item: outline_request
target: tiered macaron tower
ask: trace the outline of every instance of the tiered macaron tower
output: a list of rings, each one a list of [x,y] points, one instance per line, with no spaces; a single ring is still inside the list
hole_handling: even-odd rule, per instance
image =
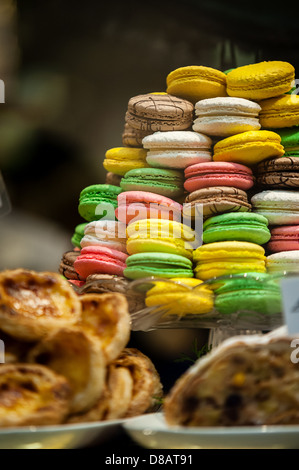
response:
[[[182,67],[171,72],[166,79],[166,91],[135,96],[128,101],[121,146],[107,150],[103,164],[107,172],[106,185],[94,185],[84,189],[80,194],[79,212],[87,225],[79,224],[76,230],[81,241],[74,244],[82,251],[75,255],[73,280],[77,274],[83,283],[89,276],[104,275],[124,276],[129,281],[150,276],[160,278],[183,279],[193,285],[224,275],[246,274],[246,283],[232,279],[216,292],[215,305],[220,312],[231,313],[241,303],[265,311],[259,298],[256,304],[252,303],[256,293],[261,292],[273,312],[274,302],[269,303],[278,293],[276,284],[266,283],[269,288],[261,289],[261,283],[256,284],[256,279],[269,280],[269,273],[276,271],[272,260],[280,255],[285,261],[285,254],[289,249],[289,259],[299,247],[299,184],[297,159],[299,152],[299,97],[291,92],[294,81],[294,67],[287,62],[271,61],[234,68],[225,73],[209,67],[199,66]],[[148,303],[155,299],[163,304],[163,294],[170,293],[169,285],[149,292]],[[203,226],[195,224],[197,216],[203,218]],[[294,262],[289,271],[299,271],[298,264]],[[284,263],[277,271],[286,269]],[[173,297],[181,292],[172,291]]]

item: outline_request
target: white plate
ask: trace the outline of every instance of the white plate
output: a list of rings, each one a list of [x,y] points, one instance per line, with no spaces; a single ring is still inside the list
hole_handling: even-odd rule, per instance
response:
[[[32,426],[16,428],[5,428],[0,429],[0,449],[72,449],[82,447],[93,444],[100,444],[115,436],[122,431],[121,425],[125,420],[110,420],[112,421],[95,422],[91,423],[67,424],[48,426]]]
[[[260,426],[242,427],[209,427],[187,428],[179,426],[175,426],[171,427],[166,424],[162,413],[156,413],[154,414],[144,415],[123,423],[123,427],[133,440],[145,448],[158,449],[254,449],[262,448],[265,449],[299,449],[299,425]]]

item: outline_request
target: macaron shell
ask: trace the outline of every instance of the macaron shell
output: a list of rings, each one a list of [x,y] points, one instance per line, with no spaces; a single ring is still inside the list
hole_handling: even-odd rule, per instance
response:
[[[74,247],[81,248],[81,247],[80,243],[82,238],[84,235],[84,230],[87,223],[81,223],[76,226],[74,232],[72,236],[71,241],[74,246]]]
[[[209,187],[197,190],[191,193],[186,197],[184,207],[184,215],[195,217],[197,213],[196,207],[198,203],[199,215],[201,214],[201,207],[204,219],[211,216],[228,212],[240,211],[245,212],[250,211],[252,207],[248,200],[247,193],[243,190],[232,187],[224,186],[217,187]]]
[[[118,196],[118,207],[115,212],[117,219],[127,224],[131,223],[133,221],[149,218],[159,218],[163,219],[181,221],[182,205],[175,201],[169,198],[161,196],[161,195],[154,193],[142,191],[125,191]]]
[[[247,99],[235,97],[217,97],[215,98],[206,99],[198,101],[195,105],[195,114],[198,116],[229,116],[258,117],[258,115],[261,110],[261,106],[257,103],[253,101]]]
[[[100,246],[105,247],[125,253],[127,252],[126,245],[126,239],[122,242],[115,240],[107,240],[103,239],[103,240],[93,236],[89,235],[86,235],[82,238],[81,243],[81,248],[83,248],[91,246]]]
[[[266,190],[255,194],[251,199],[254,211],[262,215],[268,219],[269,225],[294,225],[299,224],[299,194],[297,191],[285,190]]]
[[[201,99],[227,95],[226,90],[226,75],[222,72],[214,68],[202,66],[188,66],[184,67],[181,67],[174,70],[168,74],[166,79],[167,87],[167,92],[174,95],[182,97],[189,100],[194,103]]]
[[[192,261],[182,256],[165,253],[138,253],[128,257],[127,262],[127,266],[124,272],[125,276],[131,279],[136,279],[144,277],[152,277],[150,276],[169,278],[180,277],[193,278]]]
[[[142,148],[142,139],[151,133],[151,131],[144,130],[144,131],[139,130],[132,127],[126,122],[126,118],[125,117],[125,121],[124,130],[122,136],[122,144],[127,147],[133,147]]]
[[[262,127],[261,126],[258,119],[249,117],[245,117],[239,116],[240,117],[230,116],[204,116],[196,118],[192,127],[195,132],[200,132],[205,133],[212,136],[222,136],[224,137],[229,136],[247,131],[258,130]]]
[[[299,96],[295,94],[290,95],[283,95],[278,97],[265,100],[260,103],[262,108],[260,115],[260,122],[263,128],[283,128],[288,127],[295,126],[299,125]]]
[[[299,250],[299,225],[293,225],[291,226],[288,225],[284,226],[280,226],[272,228],[271,233],[271,239],[267,245],[267,249],[271,252],[290,251],[295,250]]]
[[[258,184],[275,188],[294,188],[299,187],[299,157],[287,157],[283,156],[283,157],[268,160],[259,164],[257,168],[257,180]]]
[[[125,191],[147,191],[171,198],[179,196],[183,194],[183,174],[177,170],[150,168],[144,168],[142,169],[129,171],[122,179],[120,184],[122,189]]]
[[[254,243],[238,241],[225,241],[219,242],[205,244],[193,251],[193,259],[196,264],[194,271],[195,277],[204,280],[228,274],[232,274],[246,272],[266,272],[265,261],[265,251],[261,246]]]
[[[237,313],[246,312],[260,313],[266,315],[273,315],[281,312],[281,297],[279,292],[268,291],[265,289],[261,290],[257,289],[241,289],[238,291],[224,293],[220,295],[216,295],[215,302],[215,308],[222,314],[227,315]]]
[[[193,118],[194,107],[192,103],[178,96],[172,96],[166,93],[160,92],[135,96],[130,99],[128,103],[128,109],[125,118],[130,127],[151,133],[158,131],[186,130],[191,129]]]
[[[176,238],[167,238],[129,238],[127,242],[127,252],[131,255],[136,253],[153,252],[159,252],[176,254],[187,258],[192,260],[192,245],[189,244],[189,249],[185,249],[188,247],[188,243]]]
[[[98,246],[92,246],[90,247],[86,247],[81,250],[81,254],[77,258],[74,263],[75,269],[83,279],[86,279],[89,275],[99,273],[115,274],[123,277],[123,273],[126,266],[126,260],[128,256],[124,253],[104,247]]]
[[[103,165],[106,171],[114,173],[123,176],[127,172],[132,169],[147,167],[146,157],[147,153],[145,149],[139,148],[120,147],[116,147],[110,149],[106,151],[105,158],[103,162]]]
[[[194,270],[195,277],[203,280],[207,280],[212,278],[230,274],[235,274],[245,272],[265,272],[266,270],[265,265],[265,261],[252,259],[246,259],[248,260],[240,259],[235,262],[227,261],[219,261],[211,262],[213,261],[206,262],[196,266]]]
[[[250,131],[238,134],[227,138],[220,141],[215,144],[213,158],[214,161],[228,161],[242,163],[249,166],[256,164],[263,160],[273,157],[279,157],[284,154],[284,150],[280,142],[280,136],[272,131],[259,130],[261,131]]]
[[[192,132],[194,131],[170,131],[168,132],[156,132],[144,138],[142,142],[144,148],[148,150],[157,149],[161,149],[166,150],[174,149],[199,150],[209,150],[212,145],[212,140],[207,136],[203,134],[197,133]]]
[[[148,151],[147,155],[146,160],[150,167],[163,168],[184,169],[189,166],[201,162],[208,162],[212,160],[212,156],[209,151],[183,150],[172,151],[168,150],[162,151]]]
[[[186,168],[185,173],[185,179],[184,187],[187,191],[192,192],[196,191],[197,189],[214,186],[226,186],[235,187],[243,190],[247,190],[253,186],[253,177],[251,169],[243,165],[229,162],[213,162],[209,163],[200,163]]]
[[[284,251],[277,253],[272,254],[268,256],[266,261],[267,271],[270,273],[281,273],[285,272],[290,273],[299,273],[299,250],[292,250],[290,251]]]
[[[267,226],[268,222],[266,218],[258,214],[237,212],[238,213],[229,213],[209,218],[203,225],[203,234],[202,238],[204,243],[208,243],[229,240],[236,240],[252,242],[262,245],[269,241],[271,235]]]
[[[121,188],[116,186],[105,184],[100,184],[98,185],[92,185],[85,188],[80,192],[78,211],[81,216],[87,221],[89,222],[94,220],[98,220],[104,217],[107,219],[114,220],[115,216],[114,211],[117,206],[117,196],[122,190]]]
[[[227,79],[227,95],[232,96],[241,97],[254,100],[261,100],[280,95],[290,90],[295,76],[295,71],[293,66],[287,62],[281,61],[265,61],[254,64],[251,64],[235,68],[226,75]]]

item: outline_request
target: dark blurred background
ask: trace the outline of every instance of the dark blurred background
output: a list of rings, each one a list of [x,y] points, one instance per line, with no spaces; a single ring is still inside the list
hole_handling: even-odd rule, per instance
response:
[[[193,64],[211,66],[221,70],[262,60],[280,59],[289,61],[296,67],[298,59],[298,30],[296,12],[290,8],[283,13],[267,3],[249,4],[231,1],[223,2],[219,0],[159,1],[143,2],[132,0],[111,2],[56,0],[0,0],[0,77],[5,83],[5,104],[0,104],[0,166],[12,204],[12,212],[0,220],[0,268],[22,266],[37,269],[54,269],[59,262],[62,251],[70,247],[70,239],[74,226],[81,222],[77,209],[79,192],[87,185],[104,182],[105,174],[102,164],[105,152],[108,148],[120,145],[127,103],[130,97],[142,93],[165,90],[167,74],[176,67]]]
[[[79,193],[87,185],[104,182],[105,174],[102,163],[107,148],[120,146],[126,109],[129,98],[138,94],[154,91],[165,91],[167,73],[178,67],[188,65],[205,65],[222,70],[264,60],[287,60],[297,68],[299,53],[298,21],[295,3],[282,5],[278,8],[271,2],[249,2],[213,0],[165,1],[116,0],[107,2],[92,0],[79,1],[73,0],[0,0],[0,77],[5,83],[5,104],[0,104],[0,167],[12,205],[11,213],[0,218],[0,269],[22,267],[40,270],[57,270],[63,252],[71,248],[70,238],[76,225],[82,222],[77,211]],[[156,348],[153,352],[153,360],[166,356],[179,375],[180,369],[169,359],[178,356],[178,349],[190,345],[196,335],[181,331],[171,334],[156,332]],[[144,345],[144,352],[151,351],[151,337],[141,333],[139,340]]]

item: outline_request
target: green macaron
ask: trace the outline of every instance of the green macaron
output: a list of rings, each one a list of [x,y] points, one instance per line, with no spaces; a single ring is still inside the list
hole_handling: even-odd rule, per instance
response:
[[[281,144],[284,148],[285,152],[284,157],[291,156],[298,156],[299,158],[299,126],[295,126],[287,128],[276,129],[273,131],[279,134],[281,138]]]
[[[281,313],[281,294],[278,281],[269,274],[265,273],[257,273],[251,272],[249,273],[236,275],[224,280],[219,280],[220,286],[215,289],[215,307],[218,312],[222,314],[231,314],[241,312],[251,312],[264,314],[268,315]]]
[[[124,271],[125,276],[130,279],[136,279],[146,277],[172,278],[179,277],[192,278],[193,276],[192,261],[183,256],[173,254],[157,252],[145,252],[131,255],[127,258],[126,263],[127,266]]]
[[[141,168],[139,169],[134,169],[127,172],[121,180],[120,187],[125,191],[147,191],[171,198],[181,196],[184,192],[183,184],[184,180],[183,172],[177,170],[154,168]]]
[[[244,241],[251,242],[262,245],[266,243],[270,240],[271,234],[268,228],[268,220],[263,216],[259,214],[251,212],[232,212],[211,217],[204,222],[203,227],[203,233],[202,238],[204,243],[211,243],[221,241]]]
[[[79,205],[78,209],[79,213],[86,221],[90,222],[95,220],[99,220],[104,217],[108,220],[115,220],[115,210],[117,206],[117,197],[122,191],[121,187],[107,184],[95,184],[87,187],[81,191],[79,199]]]
[[[74,232],[71,239],[72,244],[76,247],[81,248],[80,242],[84,235],[84,230],[87,224],[87,221],[86,223],[82,223],[77,225],[74,230]]]

